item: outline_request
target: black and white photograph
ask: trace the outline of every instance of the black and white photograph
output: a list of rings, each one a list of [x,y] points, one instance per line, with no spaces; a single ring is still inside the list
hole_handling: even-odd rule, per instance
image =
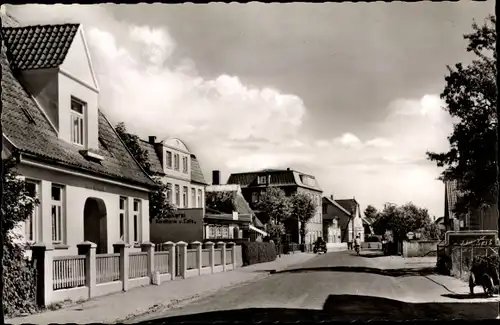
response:
[[[500,318],[499,155],[496,0],[445,2],[311,2],[101,3],[77,4],[9,3],[1,5],[1,128],[2,134],[1,281],[2,321],[8,324],[84,324],[223,323],[445,320],[487,320]]]

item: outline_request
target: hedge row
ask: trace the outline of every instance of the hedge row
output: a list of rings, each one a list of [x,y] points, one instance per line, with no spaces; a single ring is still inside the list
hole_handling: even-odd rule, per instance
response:
[[[275,244],[271,242],[246,242],[242,244],[242,257],[244,266],[254,264],[268,262],[273,261],[277,258]]]

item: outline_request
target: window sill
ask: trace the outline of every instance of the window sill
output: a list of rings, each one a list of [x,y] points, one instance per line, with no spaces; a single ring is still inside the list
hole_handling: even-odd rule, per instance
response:
[[[59,250],[67,249],[71,246],[65,244],[59,243],[54,243],[53,246],[54,249]]]

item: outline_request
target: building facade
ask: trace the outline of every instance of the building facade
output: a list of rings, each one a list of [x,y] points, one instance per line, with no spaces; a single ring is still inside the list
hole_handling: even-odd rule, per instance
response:
[[[54,256],[78,254],[77,244],[87,241],[97,243],[97,253],[113,253],[113,243],[124,241],[130,243],[138,251],[141,243],[149,240],[149,210],[148,193],[157,186],[135,160],[98,106],[100,91],[93,69],[83,30],[79,24],[20,26],[15,19],[2,15],[2,49],[1,54],[2,78],[2,159],[13,157],[17,160],[17,171],[27,181],[27,190],[41,202],[16,230],[27,244],[42,244],[54,250]]]
[[[244,198],[250,203],[260,220],[266,224],[267,220],[262,220],[256,208],[261,196],[268,187],[277,187],[283,190],[288,197],[296,193],[302,193],[310,197],[316,206],[315,216],[306,224],[306,234],[305,243],[312,243],[320,237],[323,237],[323,225],[321,205],[322,190],[314,176],[299,172],[289,168],[284,170],[280,169],[267,169],[255,172],[237,173],[231,174],[227,183],[240,185]],[[298,243],[301,242],[299,231],[300,227],[298,222],[287,224],[287,228],[291,231],[289,241]]]
[[[359,203],[354,199],[349,199],[335,200],[332,194],[331,196],[322,198],[322,205],[324,225],[325,231],[328,235],[325,239],[332,243],[350,242],[358,235],[363,243],[366,233],[365,229],[369,224],[361,215]]]
[[[207,196],[217,193],[226,193],[232,198],[233,206],[230,211],[222,211],[226,208],[219,208],[219,210],[207,208],[207,212],[205,216],[205,239],[240,239],[247,238],[254,241],[269,235],[263,230],[264,226],[257,217],[247,201],[244,197],[240,186],[236,184],[219,184],[220,178],[220,171],[213,171],[213,177],[212,185],[206,188],[206,192]]]

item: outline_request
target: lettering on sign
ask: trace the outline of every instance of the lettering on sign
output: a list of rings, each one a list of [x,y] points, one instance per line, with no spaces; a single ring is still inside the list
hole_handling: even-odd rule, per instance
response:
[[[469,234],[467,235],[450,235],[449,240],[449,245],[475,246],[492,246],[496,244],[496,236],[492,234],[482,235],[475,235]]]
[[[158,224],[197,224],[197,221],[191,218],[187,218],[185,214],[183,213],[178,213],[173,216],[168,218],[167,218],[156,220],[157,225]]]

